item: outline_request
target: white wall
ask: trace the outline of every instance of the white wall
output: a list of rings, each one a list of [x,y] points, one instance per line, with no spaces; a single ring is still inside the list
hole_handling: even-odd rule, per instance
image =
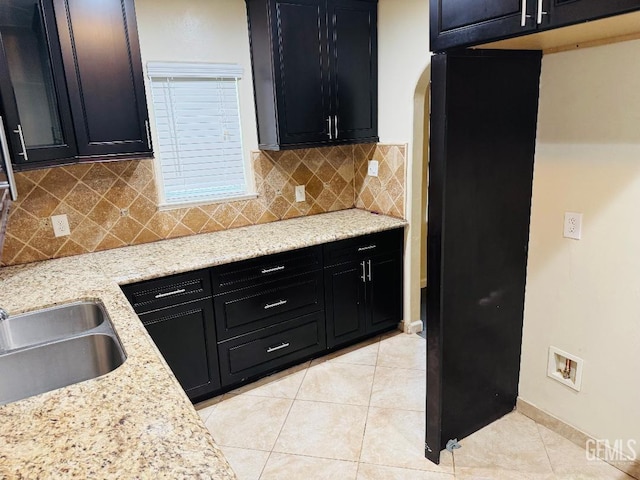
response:
[[[235,63],[243,66],[244,72],[239,91],[242,129],[245,158],[249,158],[250,151],[257,150],[258,146],[252,80],[248,31],[245,2],[241,0],[190,0],[186,1],[166,0],[136,0],[136,11],[139,33],[142,61],[146,72],[146,63],[150,61],[165,61]]]
[[[423,220],[422,203],[422,188],[424,184],[422,165],[424,158],[422,145],[424,132],[423,124],[417,125],[416,120],[424,122],[424,100],[428,83],[426,70],[430,62],[429,41],[429,6],[426,0],[379,0],[378,14],[379,108],[379,135],[381,143],[407,143],[406,213],[410,224],[407,236],[407,248],[405,252],[405,329],[410,322],[417,321],[420,317],[419,307],[421,274],[420,264],[421,254],[426,248],[426,244],[421,237]],[[419,104],[414,103],[417,85],[420,95]]]
[[[430,62],[429,41],[429,6],[426,0],[379,0],[378,12],[379,88],[379,135],[381,143],[411,143],[413,132],[413,106],[414,94],[418,81]]]
[[[640,362],[640,64],[637,60],[640,41],[622,43],[549,55],[543,58],[535,166],[520,385],[521,398],[593,436],[602,439],[635,439],[640,449],[640,384],[638,370]],[[582,391],[578,393],[546,377],[547,352],[550,344],[585,359]],[[584,213],[582,240],[572,240],[561,237],[564,211]]]

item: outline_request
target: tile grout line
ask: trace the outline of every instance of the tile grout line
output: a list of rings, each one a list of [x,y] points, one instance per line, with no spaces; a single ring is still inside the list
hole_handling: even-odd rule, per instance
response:
[[[382,336],[378,336],[377,346],[376,353],[376,362],[374,366],[374,373],[370,390],[369,401],[367,407],[367,414],[364,425],[357,463],[356,474],[356,480],[357,480],[358,475],[360,468],[363,450],[365,435],[371,407],[371,399],[375,382],[375,380],[378,364],[377,366],[380,348],[380,344],[382,340]]]
[[[270,450],[267,458],[258,478],[259,480],[262,476],[271,457],[274,452],[274,449],[277,443],[295,402],[298,394],[307,375],[308,371],[311,366],[311,362],[309,362],[305,370],[301,381],[295,394],[291,400],[291,405],[290,405],[286,415],[276,438]],[[274,396],[270,398],[275,398]]]
[[[541,432],[540,430],[540,426],[536,421],[535,423],[536,427],[536,431],[544,448],[549,464],[549,465],[554,476],[555,478],[557,474],[554,467],[550,457],[546,442],[545,442]]]

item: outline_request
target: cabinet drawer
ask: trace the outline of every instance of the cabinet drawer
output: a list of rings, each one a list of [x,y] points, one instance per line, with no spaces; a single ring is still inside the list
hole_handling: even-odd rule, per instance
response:
[[[322,271],[296,276],[282,280],[224,294],[214,297],[215,312],[218,336],[219,340],[228,339],[302,315],[323,309],[323,290]]]
[[[138,314],[161,308],[211,296],[211,288],[209,276],[207,269],[198,271],[175,275],[155,280],[146,281],[121,287],[134,309]]]
[[[222,387],[242,381],[252,376],[265,373],[280,366],[309,356],[326,348],[324,317],[323,312],[317,312],[267,328],[254,333],[223,342],[218,344],[221,373]]]
[[[322,250],[320,246],[311,247],[242,261],[216,267],[211,270],[212,285],[214,293],[220,293],[247,287],[263,281],[272,281],[290,276],[289,275],[315,271],[322,268]]]
[[[324,258],[326,266],[330,266],[376,255],[386,252],[397,250],[402,250],[404,238],[404,230],[401,228],[386,231],[333,242],[324,245]]]

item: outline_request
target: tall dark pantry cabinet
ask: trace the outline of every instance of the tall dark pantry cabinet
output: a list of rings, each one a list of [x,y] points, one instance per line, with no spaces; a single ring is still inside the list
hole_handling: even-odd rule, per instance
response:
[[[448,440],[463,438],[514,409],[518,388],[527,254],[541,59],[541,51],[466,50],[433,55],[432,64],[428,221],[427,343],[426,457],[437,464]]]

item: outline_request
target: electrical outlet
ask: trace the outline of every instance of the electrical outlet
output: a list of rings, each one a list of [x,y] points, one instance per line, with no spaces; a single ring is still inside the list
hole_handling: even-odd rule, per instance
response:
[[[564,237],[578,240],[582,239],[581,238],[582,214],[573,212],[565,212],[564,219]]]
[[[66,213],[61,215],[56,215],[51,217],[51,223],[53,227],[55,237],[67,236],[70,235],[70,229]]]
[[[295,187],[295,198],[296,202],[304,202],[306,198],[305,187],[304,185],[299,185]]]
[[[374,177],[378,177],[378,172],[379,162],[375,160],[372,160],[368,162],[368,176]]]

